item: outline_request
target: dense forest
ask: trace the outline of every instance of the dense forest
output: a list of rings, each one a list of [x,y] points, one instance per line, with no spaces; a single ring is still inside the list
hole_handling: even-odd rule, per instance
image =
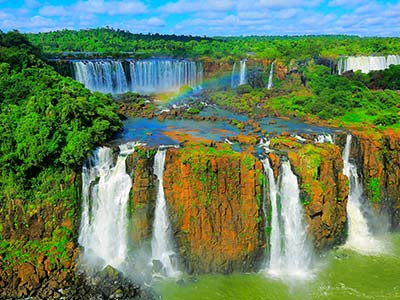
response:
[[[330,68],[311,61],[301,68],[301,72],[289,74],[281,81],[275,80],[275,87],[271,90],[253,83],[243,85],[231,90],[220,90],[209,94],[212,102],[228,109],[257,116],[261,107],[263,112],[268,111],[283,116],[292,116],[304,119],[315,118],[334,122],[339,126],[343,126],[355,124],[359,125],[376,126],[377,128],[392,127],[400,128],[400,96],[398,92],[400,88],[400,65],[391,65],[389,69],[378,71],[373,71],[368,74],[364,74],[360,72],[348,72],[343,76],[332,74]]]
[[[122,127],[116,111],[116,107],[110,97],[97,93],[93,94],[81,84],[69,78],[63,77],[56,72],[42,60],[42,53],[40,49],[35,47],[22,35],[14,30],[5,34],[0,31],[0,126],[2,130],[0,137],[0,163],[1,167],[0,188],[3,199],[19,197],[27,199],[31,196],[30,189],[36,184],[40,184],[41,175],[46,173],[48,178],[56,181],[58,172],[78,170],[84,160],[95,146],[108,139]],[[50,171],[54,176],[48,176]]]
[[[350,55],[393,54],[400,53],[400,38],[394,38],[346,36],[341,35],[323,36],[278,36],[218,37],[210,38],[202,37],[150,34],[134,34],[126,31],[109,28],[99,28],[79,31],[65,30],[35,34],[26,34],[27,38],[36,46],[40,46],[47,55],[53,57],[72,52],[88,52],[92,55],[97,54],[101,56],[108,55],[114,55],[121,56],[122,52],[127,56],[143,57],[156,56],[182,57],[189,58],[208,58],[222,60],[231,60],[250,55],[260,58],[273,59],[279,58],[285,60],[315,58],[321,56],[333,58],[343,55]]]

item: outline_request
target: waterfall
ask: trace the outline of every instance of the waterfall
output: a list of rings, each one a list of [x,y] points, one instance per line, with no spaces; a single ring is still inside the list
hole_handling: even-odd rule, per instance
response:
[[[242,59],[240,62],[240,76],[239,85],[242,85],[247,83],[246,68],[247,59]]]
[[[346,140],[346,144],[343,153],[343,157],[344,167],[343,172],[349,179],[349,194],[347,207],[348,227],[348,238],[345,246],[352,249],[365,254],[376,254],[384,251],[384,247],[382,241],[377,240],[371,233],[368,225],[368,221],[364,215],[362,208],[366,209],[364,204],[362,203],[363,189],[362,184],[359,178],[356,165],[350,162],[350,155],[352,136],[348,133]]]
[[[129,195],[132,184],[132,179],[126,172],[126,166],[125,162],[128,155],[132,153],[136,144],[130,143],[120,146],[120,152],[114,165],[112,150],[106,147],[102,147],[95,150],[89,161],[83,166],[82,177],[82,193],[83,197],[82,210],[81,225],[78,242],[84,247],[84,257],[88,260],[99,258],[102,259],[100,268],[109,265],[118,268],[127,259],[128,243],[127,244],[128,236],[127,232],[128,222],[127,210]]]
[[[279,179],[279,188],[276,183],[268,159],[263,160],[266,175],[269,183],[269,198],[271,202],[272,214],[271,218],[270,257],[269,267],[266,271],[271,276],[283,279],[290,278],[307,278],[311,275],[310,271],[312,263],[312,248],[308,239],[308,234],[307,227],[304,220],[304,213],[300,198],[300,192],[296,176],[292,171],[289,161],[282,162]],[[278,199],[281,201],[279,206]]]
[[[176,91],[185,85],[195,89],[202,81],[203,73],[202,64],[191,61],[170,59],[145,59],[136,61],[132,60],[123,61],[115,60],[72,61],[76,80],[82,83],[89,89],[93,91],[99,91],[103,93],[121,94],[130,91],[141,93],[159,93]],[[124,65],[127,65],[127,71],[124,70]]]
[[[127,79],[121,61],[110,61],[97,60],[95,61],[72,61],[76,80],[84,84],[89,89],[92,91],[98,91],[104,93],[112,93],[116,94],[120,93],[124,93],[128,91]]]
[[[166,150],[159,149],[155,155],[154,166],[154,175],[156,175],[158,179],[158,188],[155,212],[153,228],[153,234],[151,243],[152,249],[152,262],[154,265],[154,261],[159,261],[162,265],[162,273],[170,277],[176,277],[180,275],[180,273],[177,269],[176,256],[174,249],[172,238],[172,233],[168,216],[163,184],[163,177],[165,161]]]
[[[268,192],[270,200],[271,210],[271,220],[270,247],[269,272],[273,274],[278,274],[281,267],[281,231],[279,219],[278,202],[277,196],[278,192],[277,184],[276,184],[272,168],[271,167],[268,158],[264,158],[262,161],[264,168],[265,174],[268,179],[269,190]]]
[[[391,64],[398,65],[400,64],[400,55],[390,55],[386,57],[384,56],[357,56],[341,57],[338,62],[338,74],[340,75],[345,72],[351,70],[355,71],[359,70],[363,73],[369,73],[370,71],[383,70],[389,68]]]
[[[267,87],[269,89],[271,89],[273,86],[273,82],[274,66],[274,62],[272,62],[270,71],[269,76]]]
[[[330,134],[319,134],[317,138],[314,139],[314,142],[317,143],[327,143],[334,144],[334,139],[332,135]]]
[[[231,77],[231,88],[235,88],[236,86],[235,81],[235,77],[236,73],[235,75],[236,67],[236,63],[235,61],[232,68]]]

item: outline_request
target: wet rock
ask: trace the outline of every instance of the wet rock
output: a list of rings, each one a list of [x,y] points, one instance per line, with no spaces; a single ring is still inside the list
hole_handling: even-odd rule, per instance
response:
[[[102,278],[109,280],[117,280],[120,278],[121,274],[120,272],[111,266],[109,265],[108,265],[100,272],[99,277]]]
[[[182,149],[168,149],[164,177],[164,183],[165,193],[171,213],[171,220],[179,251],[183,257],[183,263],[188,270],[198,273],[209,272],[228,273],[234,271],[251,271],[264,254],[265,239],[262,228],[262,188],[259,177],[263,172],[261,162],[251,154],[233,152],[227,144],[216,144],[215,147],[198,144],[188,144]]]
[[[348,182],[346,176],[343,175],[343,163],[341,150],[337,145],[327,144],[298,143],[291,138],[286,138],[271,139],[270,147],[284,151],[291,163],[293,171],[298,178],[301,196],[303,202],[306,221],[309,225],[308,229],[312,240],[316,249],[325,250],[343,242],[344,238],[345,225],[347,220],[346,209],[348,194]],[[275,177],[277,174],[277,170],[280,163],[280,158],[272,153],[269,154]]]
[[[162,265],[161,261],[157,260],[153,260],[152,262],[153,266],[152,268],[153,272],[157,273],[161,273],[163,267],[163,263]]]

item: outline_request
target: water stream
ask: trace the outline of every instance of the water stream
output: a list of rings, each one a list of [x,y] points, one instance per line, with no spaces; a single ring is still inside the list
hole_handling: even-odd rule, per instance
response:
[[[283,161],[280,169],[279,186],[276,183],[268,159],[264,159],[263,162],[269,185],[269,197],[271,204],[272,211],[271,222],[270,251],[270,257],[269,266],[266,271],[269,275],[285,280],[290,280],[294,278],[301,279],[307,279],[312,277],[312,267],[313,253],[311,245],[308,239],[308,234],[307,227],[304,220],[304,211],[300,199],[300,192],[296,176],[291,169],[289,161]],[[278,198],[280,201],[280,206],[278,203]]]
[[[158,180],[158,187],[156,204],[153,228],[153,234],[151,243],[152,249],[152,263],[158,261],[162,265],[160,273],[169,277],[178,277],[180,274],[177,267],[177,261],[173,243],[172,234],[164,192],[163,179],[164,170],[166,153],[166,149],[159,149],[156,154],[154,160],[154,175],[156,175]]]
[[[268,81],[267,88],[270,89],[273,87],[273,82],[274,66],[274,62],[272,62],[270,71]]]
[[[128,242],[127,232],[128,224],[127,205],[132,184],[132,179],[126,172],[126,166],[125,162],[128,155],[134,151],[135,143],[128,143],[120,146],[120,152],[115,163],[112,149],[106,147],[102,147],[95,150],[92,157],[83,168],[82,176],[83,180],[82,189],[83,198],[81,224],[78,241],[84,248],[83,256],[86,260],[91,261],[90,265],[96,265],[100,268],[109,265],[118,268],[127,260]]]
[[[367,205],[363,202],[363,189],[361,181],[359,178],[356,165],[350,161],[350,156],[352,137],[349,133],[346,139],[346,144],[343,153],[344,168],[343,172],[349,179],[349,194],[347,207],[348,225],[348,237],[345,246],[361,253],[366,254],[378,254],[384,252],[385,248],[383,241],[377,239],[371,232],[368,224],[368,220],[362,212],[368,209]]]

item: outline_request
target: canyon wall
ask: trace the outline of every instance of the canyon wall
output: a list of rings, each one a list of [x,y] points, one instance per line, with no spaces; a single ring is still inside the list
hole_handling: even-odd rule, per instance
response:
[[[65,182],[58,185],[55,181],[53,186],[46,187],[47,191],[40,191],[35,201],[25,201],[21,199],[9,200],[3,194],[0,209],[0,299],[35,296],[40,292],[42,296],[51,297],[55,293],[59,295],[58,290],[74,277],[75,271],[75,265],[74,261],[77,257],[79,252],[76,248],[75,241],[79,225],[78,219],[80,205],[77,182],[81,181],[76,179],[76,174],[65,175]],[[58,198],[56,193],[63,193],[70,194],[70,198]],[[49,190],[54,192],[53,197],[41,199]]]
[[[248,271],[257,269],[259,262],[263,259],[265,248],[264,221],[262,205],[263,197],[263,172],[261,162],[250,154],[233,152],[227,144],[221,144],[216,147],[202,145],[193,145],[179,149],[168,149],[164,178],[165,195],[169,205],[171,217],[180,254],[182,255],[185,267],[191,272],[201,273],[216,272]]]
[[[298,178],[301,200],[304,206],[305,219],[309,227],[310,238],[317,250],[325,250],[344,242],[345,234],[345,227],[347,219],[346,214],[346,209],[348,193],[348,182],[347,178],[343,173],[343,162],[340,148],[335,145],[327,143],[320,144],[310,143],[298,143],[295,138],[285,137],[271,140],[271,149],[277,149],[281,154],[281,156],[290,160],[294,172]],[[281,160],[276,154],[270,153],[269,156],[276,174]]]
[[[191,273],[246,271],[257,270],[268,253],[268,244],[270,205],[267,193],[267,184],[262,164],[252,153],[234,153],[226,143],[189,143],[178,149],[172,148],[167,150],[164,178],[165,194],[175,241],[184,269]],[[20,199],[3,199],[0,208],[0,230],[2,247],[0,251],[0,295],[30,296],[39,288],[45,293],[52,295],[74,277],[76,267],[74,262],[79,252],[76,240],[79,227],[81,177],[71,173],[60,183],[52,183],[52,197],[33,202],[27,203]],[[337,145],[308,142],[301,143],[288,135],[271,139],[270,148],[275,151],[268,155],[276,177],[282,160],[289,159],[299,182],[306,220],[311,239],[316,249],[323,251],[344,242],[346,226],[346,208],[348,193],[348,180],[343,174],[342,150]],[[366,195],[375,209],[387,213],[393,229],[400,229],[400,133],[387,130],[379,134],[354,131],[351,155],[358,167]],[[127,171],[133,179],[129,209],[130,221],[130,245],[138,247],[151,239],[156,195],[157,180],[153,174],[154,156],[155,151],[142,148],[127,158]],[[345,138],[345,134],[337,136],[337,144],[342,146]],[[61,199],[59,193],[65,193]]]
[[[400,133],[389,129],[381,133],[360,131],[353,131],[355,143],[351,150],[354,157],[356,157],[356,163],[361,174],[359,174],[363,180],[364,192],[370,201],[375,210],[380,211],[388,215],[392,229],[396,230],[400,229]]]

